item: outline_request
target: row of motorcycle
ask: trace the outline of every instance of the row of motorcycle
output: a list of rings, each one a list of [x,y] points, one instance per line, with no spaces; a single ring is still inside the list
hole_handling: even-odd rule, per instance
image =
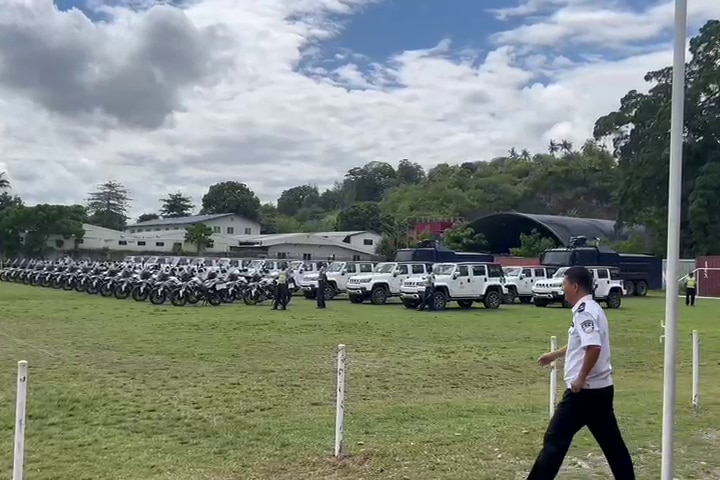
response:
[[[276,280],[266,271],[250,273],[243,271],[227,271],[194,266],[178,267],[111,262],[67,261],[55,261],[20,259],[3,265],[0,271],[0,281],[68,291],[73,291],[123,300],[130,298],[138,302],[150,301],[153,305],[161,305],[168,302],[175,306],[202,304],[214,306],[241,301],[248,305],[255,305],[274,299],[276,292]]]

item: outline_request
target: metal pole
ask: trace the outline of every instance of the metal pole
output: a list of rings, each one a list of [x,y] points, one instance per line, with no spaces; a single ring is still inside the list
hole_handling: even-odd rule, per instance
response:
[[[678,279],[680,244],[681,199],[684,120],[685,74],[685,57],[687,30],[687,0],[675,0],[674,48],[673,58],[672,99],[670,139],[669,183],[668,190],[667,279]],[[666,293],[665,332],[665,343],[662,440],[661,480],[674,480],[674,411],[676,392],[677,320],[678,306],[678,286],[676,281],[668,282]]]

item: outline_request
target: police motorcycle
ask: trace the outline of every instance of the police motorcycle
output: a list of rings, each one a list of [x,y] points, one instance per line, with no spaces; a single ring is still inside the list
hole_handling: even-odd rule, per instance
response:
[[[216,270],[209,270],[204,276],[205,278],[194,276],[189,272],[185,273],[182,278],[182,283],[170,293],[170,301],[175,306],[184,306],[188,303],[195,304],[201,301],[205,305],[220,306],[223,302],[223,297],[227,287],[225,283],[221,281]]]
[[[264,270],[253,274],[249,283],[243,300],[246,305],[256,305],[275,298],[275,295],[277,287],[277,282],[275,278],[269,277],[266,275],[270,272],[268,270]]]

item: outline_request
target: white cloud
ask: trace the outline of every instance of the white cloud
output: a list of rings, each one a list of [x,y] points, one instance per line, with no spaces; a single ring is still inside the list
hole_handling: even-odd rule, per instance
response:
[[[318,42],[337,33],[334,14],[350,15],[368,0],[199,0],[183,11],[167,6],[139,12],[119,7],[100,7],[114,20],[93,24],[79,12],[57,12],[51,0],[0,0],[0,170],[7,170],[17,192],[30,202],[82,202],[94,185],[110,178],[125,183],[133,193],[135,214],[157,209],[157,198],[177,189],[193,195],[197,203],[209,184],[228,179],[244,180],[265,200],[274,200],[284,188],[307,182],[328,186],[349,168],[377,159],[394,163],[405,157],[429,167],[438,163],[489,159],[514,147],[544,150],[550,138],[565,137],[578,143],[590,136],[595,118],[615,108],[626,90],[643,87],[644,72],[669,64],[667,4],[647,10],[645,19],[611,5],[593,9],[583,2],[568,0],[531,0],[498,16],[529,15],[524,26],[495,36],[498,45],[478,59],[464,53],[459,61],[451,43],[443,40],[434,49],[404,52],[386,61],[364,58],[356,52],[344,52],[343,66],[300,73],[297,68],[304,57],[319,54]],[[537,49],[537,45],[573,45],[599,52],[613,30],[619,35],[614,47],[641,39],[660,45],[620,55],[621,60],[579,60],[566,49]],[[695,23],[720,14],[718,0],[695,0],[691,12]],[[631,22],[627,30],[607,20]],[[19,51],[17,37],[23,38],[24,50]],[[371,70],[357,66],[371,60]]]

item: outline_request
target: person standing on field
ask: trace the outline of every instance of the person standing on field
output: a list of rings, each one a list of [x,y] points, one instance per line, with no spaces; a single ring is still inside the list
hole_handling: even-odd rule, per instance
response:
[[[688,277],[685,283],[686,293],[686,306],[695,306],[696,290],[697,284],[696,279],[693,272],[688,274]]]
[[[278,275],[277,280],[274,302],[273,303],[272,309],[275,310],[279,307],[283,310],[286,310],[287,305],[288,301],[288,275],[286,271],[280,271]]]
[[[325,290],[327,286],[327,280],[326,269],[324,265],[320,269],[318,273],[318,285],[316,294],[317,308],[322,309],[326,308],[325,294]]]
[[[614,393],[608,323],[607,318],[599,304],[592,299],[593,276],[585,267],[574,266],[565,271],[563,286],[566,301],[572,306],[572,323],[568,332],[568,344],[559,350],[542,355],[538,360],[539,365],[546,366],[564,356],[564,380],[567,387],[546,430],[542,448],[528,476],[528,480],[552,480],[558,474],[574,436],[582,427],[587,426],[601,448],[616,480],[635,480],[633,463],[618,426],[613,407]]]
[[[434,298],[435,288],[434,283],[435,279],[434,275],[431,271],[425,278],[425,286],[422,300],[420,304],[417,308],[417,311],[423,311],[426,306],[432,311],[434,310]]]

